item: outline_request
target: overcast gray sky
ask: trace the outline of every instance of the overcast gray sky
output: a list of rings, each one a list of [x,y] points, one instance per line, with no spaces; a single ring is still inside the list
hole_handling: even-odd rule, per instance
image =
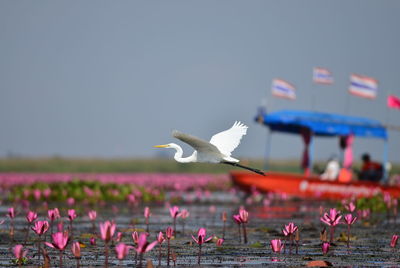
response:
[[[172,142],[171,131],[177,129],[207,139],[215,133],[230,127],[236,119],[249,125],[248,134],[235,152],[236,157],[262,157],[265,152],[267,130],[253,121],[258,106],[267,98],[270,109],[310,109],[313,90],[317,99],[316,110],[344,114],[350,72],[371,76],[379,80],[379,91],[377,99],[373,101],[349,96],[349,114],[369,117],[400,126],[400,110],[386,110],[386,97],[389,92],[400,95],[400,34],[400,1],[353,0],[349,1],[240,1],[230,0],[208,1],[107,1],[97,0],[75,1],[30,1],[0,0],[0,157],[11,153],[30,156],[152,157],[159,153],[152,145]],[[303,146],[299,136],[275,134],[272,138],[271,155],[275,158],[299,157]],[[277,77],[283,78],[297,86],[298,99],[294,101],[272,98],[270,92],[271,80]],[[356,139],[355,150],[357,156],[367,150],[376,158],[382,158],[382,140]],[[311,79],[314,65],[329,68],[334,75],[335,84],[331,86],[313,85]],[[321,138],[315,142],[316,158],[324,159],[337,150],[337,139]],[[400,163],[400,133],[391,131],[389,160]]]

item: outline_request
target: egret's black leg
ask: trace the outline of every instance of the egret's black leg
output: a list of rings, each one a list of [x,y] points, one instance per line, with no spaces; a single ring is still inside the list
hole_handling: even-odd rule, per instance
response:
[[[255,168],[249,167],[236,163],[224,161],[220,162],[220,163],[238,167],[249,170],[250,171],[254,172],[263,176],[265,176],[265,173],[264,172],[260,170]]]

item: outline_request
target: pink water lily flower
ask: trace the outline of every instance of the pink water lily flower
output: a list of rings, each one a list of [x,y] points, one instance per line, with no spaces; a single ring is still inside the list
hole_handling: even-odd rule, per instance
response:
[[[201,228],[198,230],[197,239],[192,235],[192,239],[199,245],[198,259],[198,263],[200,266],[201,259],[201,255],[202,245],[206,242],[210,241],[212,238],[212,236],[208,238],[206,238],[206,230],[205,228]]]
[[[329,214],[325,213],[323,217],[320,218],[321,221],[330,226],[336,226],[338,223],[339,225],[340,219],[343,217],[340,215],[340,211],[339,211],[334,208],[331,208]]]
[[[293,235],[298,229],[298,227],[292,222],[291,222],[287,225],[284,226],[286,227],[282,230],[284,235],[287,236]]]
[[[26,216],[26,220],[27,218],[28,223],[32,223],[33,221],[37,219],[38,216],[36,212],[30,211],[29,210]]]
[[[129,246],[123,243],[120,243],[115,246],[115,249],[117,256],[118,259],[121,260],[125,259],[125,257],[129,254],[129,250],[133,247],[131,246]]]
[[[88,212],[88,216],[91,221],[92,221],[96,220],[97,216],[97,212],[95,210],[91,210]]]
[[[176,218],[178,217],[179,213],[179,207],[177,206],[173,206],[173,207],[169,209],[171,217],[175,219]]]
[[[178,215],[178,217],[182,217],[180,218],[185,219],[189,217],[190,215],[190,213],[185,209],[183,209]]]
[[[31,228],[36,234],[40,236],[44,234],[49,228],[49,223],[46,221],[39,221],[35,222],[33,227]]]
[[[137,244],[139,240],[139,235],[137,231],[134,231],[132,234],[132,238],[135,244]]]
[[[235,222],[239,225],[243,222],[242,221],[240,217],[240,215],[233,215],[232,217]]]
[[[13,249],[13,251],[15,258],[20,259],[24,258],[26,255],[27,251],[23,250],[23,245],[17,244],[19,245],[16,245]]]
[[[56,208],[48,210],[48,216],[49,220],[53,221],[59,218],[60,218],[60,214],[58,208]]]
[[[197,244],[201,245],[206,242],[210,241],[212,238],[212,236],[206,239],[205,236],[206,238],[206,229],[204,228],[200,228],[198,231],[197,238],[195,238],[192,234],[192,238]]]
[[[105,242],[109,242],[112,238],[114,235],[116,229],[116,225],[114,222],[106,221],[104,223],[100,223],[100,231],[101,239],[105,241]]]
[[[166,235],[167,239],[171,239],[173,237],[174,233],[174,232],[173,228],[169,227],[167,227],[166,231]]]
[[[322,250],[324,255],[326,255],[329,251],[330,247],[330,243],[328,242],[324,242],[322,245]]]
[[[244,209],[240,209],[239,212],[239,216],[242,223],[247,223],[248,221],[248,215],[249,217],[248,211],[247,211]]]
[[[282,243],[283,242],[279,239],[274,239],[270,241],[270,245],[273,252],[275,252],[280,253],[282,250],[284,246]]]
[[[14,207],[10,207],[9,209],[8,207],[8,211],[7,216],[12,219],[15,218],[15,214],[16,215]]]
[[[36,201],[40,200],[41,196],[41,191],[39,189],[35,189],[34,191],[33,189],[33,195]]]
[[[146,206],[144,209],[144,216],[147,220],[151,215],[150,208]]]
[[[165,240],[165,236],[164,238],[163,232],[160,231],[158,235],[157,236],[157,242],[160,244],[164,242]]]
[[[345,209],[349,211],[350,212],[354,212],[356,208],[355,204],[353,203],[355,202],[351,202],[347,204],[345,204]]]
[[[334,208],[332,208],[331,210],[330,208],[329,214],[327,213],[324,214],[323,217],[320,218],[321,221],[330,226],[330,242],[332,243],[334,239],[334,232],[335,226],[339,224],[342,217],[340,214],[340,211],[339,211]]]
[[[147,252],[154,248],[154,246],[159,242],[155,241],[151,242],[153,243],[148,243],[147,238],[148,235],[144,233],[141,233],[139,237],[138,243],[136,248],[133,248],[140,254],[142,254]]]
[[[57,249],[61,251],[65,250],[66,247],[69,241],[69,237],[68,232],[57,232],[52,235],[52,243],[46,242],[44,243],[48,246]]]
[[[52,235],[52,243],[46,242],[44,243],[48,246],[59,250],[60,252],[60,260],[59,267],[62,267],[63,253],[63,252],[66,248],[70,240],[68,232],[57,232],[53,234]]]
[[[23,258],[26,257],[27,251],[23,250],[23,246],[19,244],[15,246],[14,245],[13,252],[13,253],[16,259],[18,259],[18,263],[21,263]]]
[[[76,219],[77,215],[75,209],[69,209],[68,212],[68,216],[70,221],[74,221],[72,220]]]
[[[220,238],[216,241],[216,246],[219,246],[217,247],[222,246],[223,242],[224,244],[224,239]]]
[[[357,217],[355,217],[351,214],[347,214],[346,216],[345,214],[344,220],[346,224],[350,225],[354,224],[354,223],[357,219]]]
[[[396,247],[399,236],[397,235],[393,235],[391,240],[390,245],[393,249],[394,248]]]
[[[75,258],[81,258],[81,249],[80,244],[77,240],[76,242],[73,242],[72,245],[71,250]]]

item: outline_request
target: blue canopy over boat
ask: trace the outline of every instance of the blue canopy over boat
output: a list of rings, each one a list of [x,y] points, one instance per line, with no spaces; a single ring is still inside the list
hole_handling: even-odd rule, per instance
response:
[[[366,118],[318,112],[293,110],[282,110],[266,114],[266,113],[261,111],[256,117],[256,121],[268,126],[271,130],[299,134],[304,128],[308,129],[316,136],[345,136],[353,134],[354,136],[380,138],[386,140],[388,137],[386,128],[378,121]]]

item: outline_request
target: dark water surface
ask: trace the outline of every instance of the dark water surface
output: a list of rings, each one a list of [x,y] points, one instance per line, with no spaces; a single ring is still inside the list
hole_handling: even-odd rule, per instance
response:
[[[244,202],[237,193],[221,193],[215,192],[209,194],[200,201],[188,201],[175,204],[190,211],[190,216],[186,219],[184,233],[181,219],[178,220],[176,237],[171,240],[171,251],[176,252],[176,266],[197,266],[198,245],[192,241],[191,234],[195,235],[201,226],[207,229],[207,234],[222,238],[222,227],[221,212],[226,211],[228,215],[224,245],[216,247],[215,240],[203,245],[201,262],[203,266],[231,267],[244,266],[287,266],[292,267],[303,266],[313,260],[325,260],[336,266],[362,267],[369,266],[392,267],[399,266],[400,255],[397,249],[393,250],[389,245],[392,235],[399,231],[399,226],[392,221],[388,222],[384,215],[373,215],[369,220],[355,222],[352,229],[353,240],[348,250],[345,242],[337,241],[341,233],[347,230],[346,225],[340,224],[335,231],[335,240],[328,254],[324,256],[321,250],[320,232],[324,226],[319,220],[321,204],[326,210],[337,205],[333,203],[322,203],[318,201],[292,200],[272,200],[269,204]],[[146,229],[143,216],[143,206],[131,207],[124,203],[116,203],[97,207],[98,217],[96,221],[96,230],[98,234],[98,222],[115,219],[118,231],[123,233],[122,242],[133,245],[131,233],[135,230],[142,232]],[[73,222],[74,230],[74,241],[79,241],[86,246],[81,249],[82,254],[81,263],[83,267],[102,267],[104,263],[104,245],[101,239],[97,239],[97,246],[90,246],[89,239],[92,235],[91,223],[87,216],[88,207],[75,205],[79,217]],[[13,256],[9,248],[18,243],[23,243],[27,224],[24,211],[18,207],[19,213],[15,219],[15,242],[11,241],[9,234],[10,220],[4,216],[5,221],[0,227],[0,267],[12,266]],[[290,222],[294,222],[300,229],[300,241],[297,255],[293,246],[291,255],[287,246],[286,253],[277,254],[271,251],[270,240],[279,238],[283,239],[282,228]],[[151,214],[149,232],[149,241],[154,241],[158,232],[165,231],[168,226],[172,226],[172,220],[166,204],[150,204]],[[238,227],[232,219],[232,214],[237,214],[240,206],[244,206],[249,212],[249,221],[247,228],[249,243],[245,244],[239,242]],[[38,266],[44,262],[42,256],[40,262],[37,257],[37,236],[31,230],[27,247],[29,259],[28,266]],[[109,258],[110,266],[135,266],[135,255],[132,249],[127,258],[121,262],[117,261],[112,245]],[[69,245],[64,255],[64,267],[75,267],[76,263]],[[143,267],[149,258],[156,267],[158,263],[158,244],[153,250],[145,254]],[[52,267],[58,267],[58,251],[45,246],[49,253]],[[35,204],[40,220],[46,219],[47,207]],[[162,266],[166,267],[166,241],[162,245]],[[65,229],[69,226],[65,207],[61,212]],[[5,215],[10,204],[1,204],[0,214]],[[61,207],[61,204],[50,204],[48,208]],[[170,266],[174,265],[172,260]]]

